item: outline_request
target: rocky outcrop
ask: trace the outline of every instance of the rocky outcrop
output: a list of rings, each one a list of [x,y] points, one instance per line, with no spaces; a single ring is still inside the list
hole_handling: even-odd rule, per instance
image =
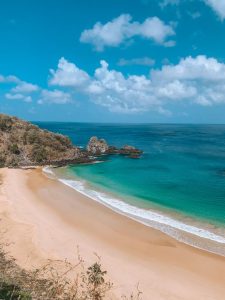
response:
[[[105,140],[103,139],[99,139],[95,136],[93,136],[89,141],[87,146],[87,150],[89,154],[90,153],[94,155],[100,155],[108,152],[109,147]]]
[[[140,155],[144,152],[134,147],[129,145],[127,145],[123,146],[123,147],[119,149],[119,154],[127,156],[131,158],[139,158],[140,156]]]
[[[89,142],[87,146],[87,149],[88,153],[95,155],[107,154],[109,155],[118,154],[130,157],[131,158],[139,158],[140,156],[143,152],[140,150],[132,146],[128,145],[126,145],[121,148],[116,148],[118,147],[108,145],[106,141],[103,139],[99,139],[96,137],[92,137]]]
[[[87,162],[91,159],[77,147],[74,146],[68,137],[45,130],[40,129],[39,127],[32,124],[11,116],[0,114],[0,167],[13,167],[30,166],[45,165],[49,164],[54,165],[65,165],[69,163]]]

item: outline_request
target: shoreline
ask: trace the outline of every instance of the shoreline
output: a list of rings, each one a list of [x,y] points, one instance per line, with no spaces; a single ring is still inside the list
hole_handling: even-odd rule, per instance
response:
[[[144,294],[143,299],[147,300],[151,298],[155,300],[180,299],[188,300],[193,299],[222,299],[225,292],[224,282],[225,274],[225,258],[220,256],[203,251],[181,243],[155,229],[148,227],[115,212],[94,201],[57,181],[47,178],[40,169],[34,170],[16,170],[2,169],[0,172],[3,176],[3,182],[0,186],[0,201],[1,205],[0,216],[2,228],[10,230],[6,233],[7,239],[14,243],[9,247],[9,251],[23,267],[31,268],[44,262],[47,258],[56,259],[66,259],[74,261],[77,244],[79,246],[80,252],[87,262],[93,262],[96,253],[101,256],[103,266],[108,272],[109,276],[115,284],[115,294],[120,295],[134,290],[138,282]]]
[[[219,233],[213,232],[212,228],[208,229],[206,226],[206,220],[204,223],[197,219],[186,218],[185,221],[178,217],[184,216],[180,214],[167,213],[161,210],[157,210],[150,207],[142,208],[135,205],[137,203],[129,203],[120,198],[102,191],[93,190],[90,186],[86,186],[86,182],[78,177],[73,178],[69,176],[65,176],[65,174],[54,172],[50,166],[47,166],[42,169],[46,176],[53,176],[54,179],[73,189],[79,193],[101,204],[117,213],[129,218],[146,226],[156,229],[181,242],[194,247],[200,249],[216,254],[220,255],[225,257],[225,235],[222,234],[223,227],[219,227]],[[59,168],[58,170],[63,170]]]

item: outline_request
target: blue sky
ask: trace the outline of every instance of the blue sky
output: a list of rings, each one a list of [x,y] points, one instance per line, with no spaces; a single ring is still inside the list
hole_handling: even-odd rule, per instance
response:
[[[0,111],[30,120],[91,122],[134,122],[193,123],[225,123],[225,0],[84,0],[80,1],[66,0],[19,0],[4,0],[0,4]]]

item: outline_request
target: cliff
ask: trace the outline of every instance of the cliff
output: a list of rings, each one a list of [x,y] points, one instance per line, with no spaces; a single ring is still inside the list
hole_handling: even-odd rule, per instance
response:
[[[57,134],[41,129],[37,126],[19,119],[18,118],[0,114],[0,167],[10,167],[34,165],[57,164],[63,164],[72,161],[78,161],[86,158],[84,153],[81,152],[79,148],[73,146],[69,138],[60,134]]]

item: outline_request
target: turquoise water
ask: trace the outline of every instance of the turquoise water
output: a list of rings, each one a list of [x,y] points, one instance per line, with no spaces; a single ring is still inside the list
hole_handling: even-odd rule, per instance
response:
[[[72,166],[67,169],[68,178],[81,179],[88,184],[90,188],[107,193],[113,196],[138,207],[148,209],[152,208],[158,211],[162,210],[178,217],[205,222],[214,229],[225,227],[225,126],[221,125],[126,125],[59,123],[38,123],[41,127],[68,135],[76,145],[85,146],[90,136],[95,135],[104,138],[112,145],[121,146],[125,144],[133,145],[143,150],[145,154],[139,159],[132,159],[119,156],[103,156],[104,163],[86,165]],[[224,237],[224,231],[220,231],[220,235]]]

